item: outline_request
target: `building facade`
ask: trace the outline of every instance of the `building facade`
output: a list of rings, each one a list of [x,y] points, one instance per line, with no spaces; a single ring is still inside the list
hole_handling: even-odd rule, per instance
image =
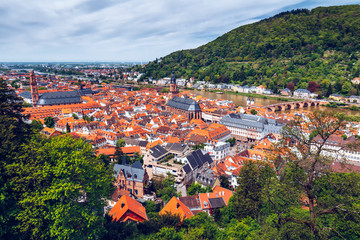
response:
[[[230,143],[226,142],[219,142],[214,145],[209,145],[205,146],[204,150],[209,153],[209,154],[214,161],[218,162],[225,159],[226,157],[230,155]]]
[[[240,114],[242,113],[237,114],[231,113],[221,119],[220,123],[226,126],[231,132],[232,137],[234,137],[238,140],[243,141],[254,142],[261,139],[266,135],[270,133],[280,134],[284,124],[279,123],[275,120],[266,118],[261,116],[246,114]]]
[[[116,185],[119,190],[124,190],[128,191],[132,195],[139,198],[143,197],[144,193],[144,187],[148,182],[149,178],[146,172],[143,168],[140,162],[135,162],[135,163],[131,165],[127,165],[126,163],[120,164],[115,164],[114,167],[115,174],[116,180]]]
[[[166,110],[173,113],[174,114],[176,114],[184,116],[190,120],[193,119],[201,119],[201,109],[198,103],[194,100],[187,98],[182,98],[176,96],[171,99],[171,101],[170,99],[166,105]]]

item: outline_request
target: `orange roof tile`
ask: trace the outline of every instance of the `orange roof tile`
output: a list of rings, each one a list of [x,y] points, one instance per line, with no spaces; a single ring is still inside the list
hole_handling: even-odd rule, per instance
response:
[[[111,147],[113,148],[100,148],[96,150],[96,155],[100,155],[102,154],[106,155],[111,156],[115,155],[115,147]]]
[[[194,215],[193,214],[186,205],[179,200],[179,199],[174,196],[164,207],[159,213],[159,215],[163,215],[167,213],[171,213],[173,215],[179,215],[182,220],[190,218]]]
[[[130,220],[138,222],[139,221],[141,222],[148,219],[146,213],[145,207],[144,207],[138,202],[134,199],[128,196],[124,195],[117,201],[117,202],[114,207],[113,207],[109,213],[109,214],[113,219],[113,221],[117,221],[121,220],[123,222]],[[135,217],[131,214],[127,214],[131,212],[137,216],[138,217]]]
[[[128,146],[126,147],[122,147],[123,154],[124,153],[130,155],[134,154],[136,152],[140,153],[141,152],[140,147],[141,146]]]
[[[225,205],[228,205],[229,199],[232,197],[233,193],[231,190],[218,186],[215,186],[213,189],[213,193],[218,194],[218,196],[223,198],[225,203],[227,204]]]

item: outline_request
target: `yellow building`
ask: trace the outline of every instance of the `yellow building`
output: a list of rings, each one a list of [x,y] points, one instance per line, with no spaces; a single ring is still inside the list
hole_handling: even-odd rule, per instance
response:
[[[339,101],[340,101],[344,100],[344,96],[343,96],[339,94],[331,94],[329,97],[330,100]]]

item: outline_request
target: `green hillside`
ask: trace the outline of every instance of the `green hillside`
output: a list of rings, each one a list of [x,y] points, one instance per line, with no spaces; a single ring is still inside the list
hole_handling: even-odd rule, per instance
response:
[[[334,92],[346,94],[356,94],[358,86],[351,85],[350,81],[355,77],[359,77],[360,63],[360,5],[346,5],[348,6],[320,7],[312,10],[300,9],[281,13],[273,17],[251,24],[239,27],[225,34],[213,41],[195,49],[178,51],[149,63],[145,69],[146,76],[156,78],[168,76],[174,69],[176,76],[187,78],[194,77],[198,80],[227,83],[252,84],[263,84],[274,90],[285,87],[289,82],[294,83],[295,88],[307,88],[309,82],[314,81],[319,84],[315,87],[318,92],[324,94]]]

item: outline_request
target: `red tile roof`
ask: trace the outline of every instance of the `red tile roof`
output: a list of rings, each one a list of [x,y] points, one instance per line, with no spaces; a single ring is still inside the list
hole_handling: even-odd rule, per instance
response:
[[[124,195],[123,195],[111,210],[108,214],[113,217],[113,221],[117,221],[126,222],[129,220],[137,222],[141,222],[148,219],[145,208],[138,202],[134,199],[128,196]]]

